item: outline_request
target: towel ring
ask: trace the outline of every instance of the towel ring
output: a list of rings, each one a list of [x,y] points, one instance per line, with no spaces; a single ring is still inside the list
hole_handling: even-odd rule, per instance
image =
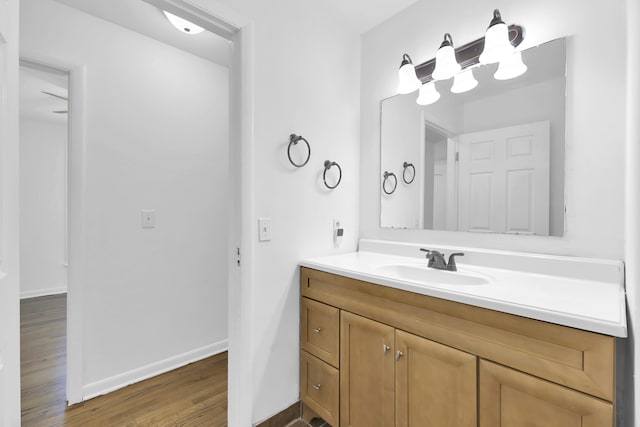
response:
[[[415,177],[415,168],[413,164],[411,163],[407,163],[406,160],[403,164],[403,169],[404,167],[402,178],[403,176],[403,180],[406,184],[410,184],[414,181]],[[406,177],[407,170],[410,168],[412,169],[411,178],[409,181]]]
[[[290,140],[287,151],[288,158],[291,164],[299,168],[305,166],[308,162],[310,158],[311,154],[311,150],[309,142],[303,137],[295,134],[290,134]],[[291,149],[292,145],[296,145],[301,140],[306,144],[308,153],[306,159],[303,163],[299,164],[294,162],[291,156]]]
[[[383,192],[388,195],[390,195],[394,193],[397,187],[398,182],[397,178],[395,174],[391,172],[385,171],[383,175],[384,177],[382,185]],[[394,183],[393,187],[391,191],[387,191],[386,186],[387,180],[391,177],[393,177],[394,181]]]
[[[333,161],[325,160],[324,165],[323,180],[326,187],[330,189],[334,189],[340,184],[342,177],[342,170],[339,164]],[[327,182],[326,179],[326,175],[327,171],[331,169],[334,166],[338,167],[339,173],[339,177],[337,182],[334,186],[330,186]]]

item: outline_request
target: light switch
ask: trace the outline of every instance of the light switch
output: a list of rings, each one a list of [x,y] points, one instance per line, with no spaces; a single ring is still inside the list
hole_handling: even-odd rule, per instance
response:
[[[259,241],[270,241],[272,237],[272,231],[271,218],[259,218]]]
[[[155,224],[156,220],[155,215],[155,210],[151,210],[146,209],[142,210],[141,223],[142,228],[155,228]]]

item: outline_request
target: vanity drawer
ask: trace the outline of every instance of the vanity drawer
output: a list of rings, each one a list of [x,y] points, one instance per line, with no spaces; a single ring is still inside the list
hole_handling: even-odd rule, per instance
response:
[[[300,372],[301,384],[301,401],[329,424],[335,427],[338,427],[339,413],[339,371],[335,368],[306,352],[301,350]]]
[[[307,298],[302,298],[301,305],[301,343],[302,349],[314,355],[335,367],[339,367],[339,309]]]

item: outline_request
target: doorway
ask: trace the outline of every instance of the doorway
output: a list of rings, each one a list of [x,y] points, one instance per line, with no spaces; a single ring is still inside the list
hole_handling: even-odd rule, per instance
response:
[[[84,372],[82,367],[91,366],[91,362],[95,359],[95,354],[89,354],[87,350],[92,345],[83,345],[83,340],[87,339],[87,329],[95,327],[95,313],[93,309],[83,311],[83,302],[92,300],[95,304],[97,298],[96,294],[89,294],[86,282],[81,279],[88,277],[86,271],[80,271],[72,272],[74,266],[84,267],[89,262],[78,262],[78,257],[84,256],[88,258],[95,255],[87,248],[86,241],[97,236],[87,234],[87,230],[93,225],[86,223],[99,219],[102,215],[106,216],[113,213],[106,208],[102,211],[94,209],[87,200],[94,202],[99,195],[103,195],[100,191],[89,193],[81,186],[76,184],[78,178],[87,182],[91,179],[95,179],[95,175],[87,176],[87,171],[91,171],[97,162],[105,161],[105,156],[110,155],[117,149],[117,144],[113,144],[98,158],[86,153],[85,159],[89,162],[84,169],[80,168],[74,178],[70,179],[70,242],[69,263],[70,267],[69,294],[69,345],[68,358],[74,358],[74,363],[69,362],[69,379],[68,398],[71,403],[79,402],[92,394],[92,390],[97,393],[108,388],[109,384],[90,381],[96,378],[95,374],[88,375]],[[229,267],[229,283],[236,284],[240,276],[236,258],[241,220],[239,216],[241,203],[240,179],[236,179],[240,174],[240,145],[230,144],[229,163],[229,173],[230,211],[222,224],[226,223],[230,226],[222,228],[230,230],[230,234],[227,246],[228,251],[220,257]],[[73,163],[74,156],[87,148],[88,141],[87,135],[91,133],[87,129],[81,130],[76,134],[78,138],[71,137],[72,143],[70,155],[71,159],[70,165],[72,173],[78,167],[78,163]],[[89,117],[94,120],[99,117],[98,112],[105,114],[117,113],[130,107],[125,98],[115,97],[109,98],[113,103],[108,110],[98,109],[95,104],[87,110],[94,114]],[[244,111],[240,108],[241,104],[239,98],[231,107],[231,141],[238,141],[240,137],[239,129],[244,123],[240,121],[237,115],[239,111]],[[155,293],[145,294],[133,287],[138,285],[134,283],[131,287],[123,287],[131,298],[140,298],[140,307],[148,303],[148,296],[155,296],[166,291],[166,287],[157,287]],[[157,209],[156,223],[158,229],[166,223],[168,208],[146,205],[138,208],[152,210]],[[229,337],[231,342],[238,332],[237,311],[230,307],[229,314]],[[120,308],[117,301],[111,301],[106,293],[99,302],[104,306],[98,308],[114,311]],[[86,79],[79,78],[75,80],[81,86],[95,84],[97,67],[91,68],[92,74],[88,73]],[[116,167],[109,176],[114,181],[122,180],[125,175]],[[143,233],[147,231],[140,231],[140,210],[138,209],[135,217],[137,230],[130,229],[132,233]],[[105,275],[118,277],[116,283],[125,276],[118,270],[105,271]],[[77,91],[74,91],[74,72],[71,71],[72,79],[71,108],[73,108],[75,96],[79,96]],[[169,113],[178,114],[184,114],[184,109],[165,109],[168,118],[175,118]],[[141,323],[149,321],[141,318],[141,321],[134,324],[122,322],[120,326],[139,327]],[[112,72],[108,77],[115,80],[122,78],[122,74]],[[219,185],[218,181],[198,186],[199,190],[206,190],[206,185]],[[232,82],[232,91],[237,91],[241,87],[239,82]],[[104,233],[107,240],[113,235],[108,232],[117,233],[121,230],[115,229]],[[174,138],[175,147],[181,147],[180,143],[184,141],[179,138]],[[87,87],[87,97],[92,96],[91,90],[95,90],[96,86]],[[151,96],[162,95],[163,91],[148,91]],[[241,299],[230,295],[229,300],[239,304]],[[235,293],[240,287],[231,285],[229,294]],[[91,99],[80,99],[75,105],[79,106],[84,102],[91,102]],[[80,75],[82,67],[72,61],[64,60],[78,67]],[[136,163],[143,170],[142,166],[146,164],[147,159]],[[118,321],[131,313],[120,311],[121,315]],[[129,257],[132,261],[132,268],[135,268],[136,257]],[[74,126],[88,121],[74,120]],[[110,337],[98,334],[99,338],[105,341]],[[240,51],[235,49],[240,45],[236,44],[234,48],[234,55],[238,55]],[[121,247],[117,250],[125,251],[130,250],[128,246]],[[231,73],[232,79],[243,74],[239,71],[238,74]],[[203,257],[200,262],[208,262],[212,259]],[[114,351],[106,343],[104,347],[108,351]],[[153,232],[149,232],[146,237],[153,238]],[[174,325],[168,322],[165,326],[170,328]],[[248,259],[247,253],[243,253],[244,260]],[[231,348],[231,359],[233,359],[234,349]],[[234,376],[230,375],[231,384],[234,382]],[[87,382],[91,385],[92,389],[88,391]],[[96,333],[89,338],[96,340]],[[231,37],[234,38],[240,34],[233,33]],[[125,71],[129,72],[136,67],[132,67]],[[114,262],[111,258],[104,262]],[[146,338],[144,334],[139,334],[141,338]],[[91,212],[93,216],[87,214],[87,210]],[[74,215],[79,220],[74,222]],[[237,64],[242,63],[238,57]],[[96,182],[88,182],[93,186]],[[184,222],[190,221],[188,216]],[[182,319],[176,316],[177,321]],[[83,156],[78,156],[81,161]],[[95,133],[91,136],[95,139]],[[222,163],[227,159],[221,159]],[[116,215],[120,212],[112,212]],[[84,225],[80,222],[84,220]],[[232,347],[232,342],[228,346]],[[233,361],[229,364],[233,366]],[[118,130],[117,126],[113,128]],[[216,167],[215,163],[212,167]]]

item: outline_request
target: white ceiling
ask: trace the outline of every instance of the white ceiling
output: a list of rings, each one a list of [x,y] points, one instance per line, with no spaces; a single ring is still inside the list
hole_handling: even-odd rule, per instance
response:
[[[36,69],[30,67],[20,66],[19,91],[20,117],[36,120],[41,120],[58,123],[65,123],[67,120],[67,114],[63,114],[53,113],[53,111],[62,111],[67,110],[69,104],[65,100],[43,93],[43,91],[49,92],[64,97],[68,97],[68,76],[63,74],[54,73]]]
[[[159,9],[141,0],[56,0],[56,1],[140,33],[224,66],[228,66],[229,42],[221,37],[207,31],[195,35],[185,34],[175,29],[168,21]],[[419,0],[323,0],[313,5],[323,7],[340,22],[353,28],[359,33],[364,33]],[[253,0],[260,3],[266,0]]]
[[[320,3],[327,7],[334,15],[339,17],[341,21],[357,30],[360,34],[366,32],[418,1],[419,0],[324,0]]]
[[[173,27],[160,9],[140,0],[56,0],[59,2],[139,33],[221,65],[228,66],[228,60],[230,44],[226,39],[207,31],[196,34],[186,34]]]

